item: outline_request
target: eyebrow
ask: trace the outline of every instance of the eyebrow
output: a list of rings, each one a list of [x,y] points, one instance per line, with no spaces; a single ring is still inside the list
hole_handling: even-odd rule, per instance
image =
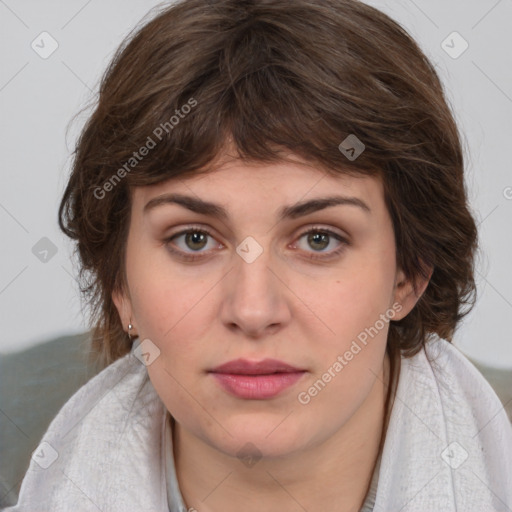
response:
[[[321,198],[317,198],[301,202],[281,208],[278,215],[280,221],[287,219],[295,219],[326,208],[341,205],[355,206],[361,209],[367,213],[371,213],[370,207],[362,200],[356,197],[342,196],[337,195]],[[226,209],[221,205],[194,197],[176,193],[170,193],[161,195],[150,200],[143,209],[143,213],[146,214],[151,210],[159,206],[167,204],[178,204],[196,213],[214,217],[228,221],[229,215]]]

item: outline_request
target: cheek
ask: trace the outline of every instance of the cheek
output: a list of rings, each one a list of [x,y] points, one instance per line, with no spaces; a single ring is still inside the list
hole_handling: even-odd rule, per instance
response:
[[[154,339],[155,343],[165,343],[167,339],[175,337],[177,332],[186,325],[189,330],[197,323],[191,323],[190,319],[196,312],[206,291],[209,287],[207,282],[202,279],[185,274],[171,261],[163,247],[153,247],[146,241],[141,244],[142,248],[134,248],[127,263],[131,294],[131,301],[138,328],[141,335],[147,338]],[[146,242],[147,250],[143,249]]]
[[[132,301],[142,339],[148,338],[157,345],[160,351],[159,357],[147,368],[150,379],[155,389],[167,408],[178,420],[186,419],[194,408],[194,401],[190,396],[200,396],[195,386],[198,372],[203,369],[201,363],[204,359],[204,342],[207,338],[205,331],[210,322],[206,321],[207,302],[203,296],[208,288],[199,282],[178,276],[161,278],[162,274],[153,269],[132,297]],[[203,411],[197,410],[193,413],[200,416]]]
[[[373,254],[357,254],[346,261],[342,267],[328,276],[322,277],[315,281],[315,286],[311,287],[311,281],[302,281],[302,285],[296,292],[315,315],[314,323],[317,333],[321,330],[325,334],[321,337],[328,342],[323,344],[323,349],[327,352],[334,350],[344,350],[359,334],[372,327],[389,309],[392,296],[395,269],[393,252],[381,252]],[[387,330],[379,323],[379,330],[383,330],[384,338]]]
[[[313,374],[299,389],[302,394],[297,397],[298,403],[307,407],[312,416],[320,417],[328,413],[336,424],[343,423],[354,414],[370,391],[381,369],[386,348],[389,321],[392,317],[389,306],[394,275],[386,270],[387,261],[380,264],[374,262],[371,266],[360,265],[358,270],[336,279],[319,301],[318,294],[311,294],[311,301],[316,300],[314,308],[319,311],[324,325],[328,326],[329,332],[323,327],[323,332],[328,332],[314,347],[315,363]],[[313,332],[310,332],[309,339],[316,339]]]

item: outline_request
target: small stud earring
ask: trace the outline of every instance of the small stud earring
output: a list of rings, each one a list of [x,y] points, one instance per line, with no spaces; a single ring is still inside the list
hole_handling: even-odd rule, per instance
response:
[[[128,332],[129,340],[132,341],[132,338],[131,333],[130,333],[133,328],[133,326],[130,322],[128,325]]]

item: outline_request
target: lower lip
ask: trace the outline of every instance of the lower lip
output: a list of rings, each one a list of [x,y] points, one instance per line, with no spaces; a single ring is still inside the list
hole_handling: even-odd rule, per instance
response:
[[[236,397],[246,399],[266,399],[274,397],[293,385],[302,377],[305,372],[301,371],[300,372],[280,373],[260,375],[244,375],[236,374],[214,373],[212,374],[223,388],[225,390]]]

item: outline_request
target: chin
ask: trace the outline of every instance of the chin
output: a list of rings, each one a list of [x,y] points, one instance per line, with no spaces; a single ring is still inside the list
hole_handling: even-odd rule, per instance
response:
[[[267,418],[257,418],[253,416],[246,418],[233,418],[222,423],[232,435],[227,434],[224,430],[215,432],[221,436],[212,436],[210,431],[207,435],[209,444],[216,449],[230,456],[240,458],[247,457],[255,459],[263,457],[282,457],[305,448],[311,440],[303,426],[287,420],[283,421],[286,416],[278,418],[274,416]]]

